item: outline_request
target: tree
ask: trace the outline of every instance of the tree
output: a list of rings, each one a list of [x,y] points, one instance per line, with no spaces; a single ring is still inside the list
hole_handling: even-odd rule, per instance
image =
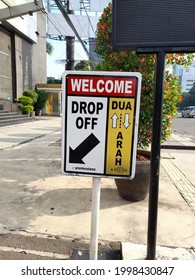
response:
[[[193,84],[193,87],[190,89],[189,94],[194,95],[195,95],[195,81]]]
[[[47,84],[62,84],[62,77],[61,79],[57,79],[53,78],[54,79],[49,79],[47,80]]]
[[[37,101],[38,95],[34,90],[26,90],[23,92],[23,96],[25,96],[29,97],[33,100],[33,104]]]
[[[49,56],[50,55],[53,53],[53,48],[52,44],[47,41],[46,42],[46,52]]]
[[[93,61],[89,60],[83,60],[81,61],[75,65],[75,70],[87,71],[92,70],[94,69],[95,65],[95,63]]]
[[[182,97],[180,102],[179,102],[178,106],[180,109],[184,109],[187,105],[188,107],[189,101],[189,97],[190,97],[189,93],[185,92],[183,94],[182,92]]]
[[[194,82],[193,86],[188,93],[183,93],[182,96],[182,101],[177,105],[182,109],[183,109],[188,106],[195,106],[195,84]]]
[[[102,62],[96,66],[96,70],[111,71],[137,72],[141,72],[142,78],[141,103],[140,107],[139,130],[138,135],[138,146],[141,148],[148,147],[151,142],[152,136],[152,123],[153,109],[154,89],[155,65],[156,59],[155,55],[139,55],[132,51],[112,51],[111,35],[112,25],[112,4],[110,3],[104,10],[97,25],[96,38],[96,44],[95,48],[96,53],[102,56]],[[172,118],[176,115],[177,109],[177,105],[180,100],[181,87],[179,86],[177,77],[166,71],[165,75],[164,92],[163,112],[162,129],[162,141],[164,141],[168,138],[172,131]],[[168,65],[172,65],[173,63],[182,64],[189,64],[189,62],[194,56],[191,54],[167,54],[166,61]]]
[[[46,103],[48,95],[47,94],[44,90],[35,90],[35,91],[38,95],[37,101],[34,105],[34,110],[35,108],[36,115],[39,115],[40,113],[40,109],[41,111],[44,107]]]

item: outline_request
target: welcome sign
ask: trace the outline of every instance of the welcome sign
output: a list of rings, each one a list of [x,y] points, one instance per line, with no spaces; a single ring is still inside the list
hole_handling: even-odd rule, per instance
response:
[[[135,171],[135,161],[137,141],[137,135],[140,99],[141,77],[140,73],[106,72],[82,72],[72,71],[63,73],[63,118],[62,165],[63,173],[78,174],[91,176],[108,177],[115,177],[133,178]]]

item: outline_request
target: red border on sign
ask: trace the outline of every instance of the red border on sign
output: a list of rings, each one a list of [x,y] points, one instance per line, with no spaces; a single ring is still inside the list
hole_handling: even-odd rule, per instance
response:
[[[103,96],[107,96],[130,97],[134,97],[136,93],[137,78],[135,77],[123,77],[117,76],[113,77],[97,76],[84,75],[86,76],[78,75],[67,75],[67,94],[72,95],[88,95]]]

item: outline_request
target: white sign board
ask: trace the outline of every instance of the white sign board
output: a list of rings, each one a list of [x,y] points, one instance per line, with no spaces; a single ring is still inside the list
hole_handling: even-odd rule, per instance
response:
[[[140,73],[106,72],[90,72],[71,71],[63,73],[63,101],[62,144],[62,172],[68,174],[78,174],[92,176],[120,178],[133,178],[135,171],[135,163],[137,140],[138,121],[139,113],[141,78]]]

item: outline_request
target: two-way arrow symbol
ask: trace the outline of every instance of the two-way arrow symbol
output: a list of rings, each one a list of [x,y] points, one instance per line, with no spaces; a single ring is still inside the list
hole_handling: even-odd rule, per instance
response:
[[[69,163],[77,163],[84,164],[83,160],[82,159],[92,150],[97,146],[100,142],[92,132],[82,143],[80,143],[78,147],[73,150],[70,146],[69,149]]]
[[[128,128],[130,124],[129,120],[130,116],[127,112],[124,116],[124,123],[123,124],[125,128]],[[117,128],[117,123],[118,117],[116,113],[111,117],[112,119],[112,128]]]

